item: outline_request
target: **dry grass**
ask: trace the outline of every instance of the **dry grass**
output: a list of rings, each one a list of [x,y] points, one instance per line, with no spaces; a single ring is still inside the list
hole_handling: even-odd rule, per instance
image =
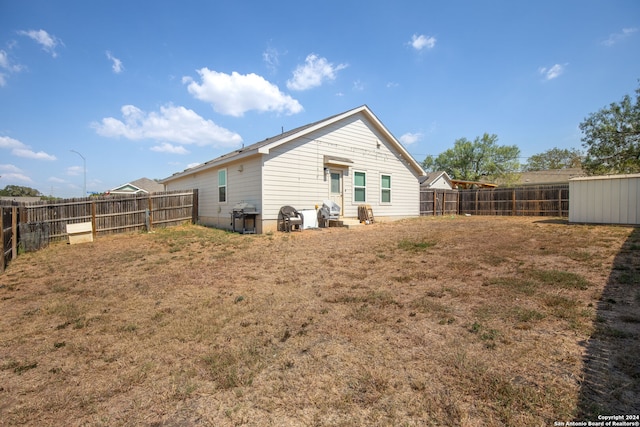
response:
[[[629,352],[619,355],[619,374],[631,382],[615,402],[640,402],[637,360],[640,294],[640,241],[629,227],[577,226],[531,218],[430,217],[353,229],[306,230],[302,233],[244,236],[193,226],[97,239],[92,245],[58,245],[17,258],[0,278],[0,425],[138,425],[161,426],[206,425],[311,425],[316,426],[399,425],[547,425],[614,408],[580,387],[588,373],[584,361],[588,359],[590,336],[604,341],[622,340]],[[624,302],[634,308],[618,318],[601,312],[603,292],[620,284],[632,297]],[[629,256],[623,265],[615,262],[622,252]]]

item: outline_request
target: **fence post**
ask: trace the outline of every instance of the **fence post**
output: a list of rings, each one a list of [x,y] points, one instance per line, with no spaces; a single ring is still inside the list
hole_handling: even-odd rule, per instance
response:
[[[0,207],[0,250],[1,248],[0,255],[0,273],[4,272],[5,268],[5,258],[4,235],[4,207]]]
[[[560,188],[558,191],[558,216],[561,217],[562,217],[562,191]]]
[[[446,191],[447,190],[443,191],[442,212],[443,217],[444,216],[447,214],[446,205]]]
[[[192,224],[196,224],[198,221],[198,213],[199,208],[198,193],[198,189],[194,189],[193,191],[192,210]]]
[[[512,216],[516,216],[517,211],[516,206],[516,189],[514,188],[512,192]]]
[[[433,211],[432,215],[435,216],[437,215],[437,190],[434,189],[433,192]]]
[[[12,260],[16,259],[18,255],[17,249],[18,229],[17,215],[18,211],[16,206],[13,206],[12,209]]]
[[[97,236],[96,223],[96,211],[95,200],[91,200],[91,215],[92,229],[93,239],[95,240]]]
[[[148,200],[148,210],[149,214],[148,225],[148,232],[152,232],[151,231],[153,227],[153,207],[151,193],[149,193]]]
[[[475,214],[477,217],[478,213],[478,205],[479,191],[477,188],[475,191]]]

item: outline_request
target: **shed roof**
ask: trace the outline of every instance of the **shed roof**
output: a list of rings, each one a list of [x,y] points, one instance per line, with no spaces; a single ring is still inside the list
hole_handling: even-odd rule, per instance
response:
[[[226,154],[204,163],[177,173],[160,181],[160,183],[165,183],[178,178],[215,167],[218,167],[232,161],[259,154],[267,154],[273,149],[292,140],[296,139],[341,120],[359,113],[363,113],[376,127],[380,132],[384,134],[387,138],[407,161],[410,166],[420,175],[425,174],[421,166],[392,134],[380,121],[366,105],[364,105],[348,111],[305,125],[266,139]]]
[[[624,179],[629,179],[640,178],[640,174],[620,174],[616,175],[608,175],[586,176],[574,177],[569,180],[570,182],[577,181],[600,180]]]

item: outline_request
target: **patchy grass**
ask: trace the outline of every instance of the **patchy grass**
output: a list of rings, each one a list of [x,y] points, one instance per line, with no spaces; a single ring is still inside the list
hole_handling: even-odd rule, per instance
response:
[[[611,402],[637,402],[640,377],[637,360],[640,253],[628,227],[574,226],[528,218],[446,217],[373,224],[352,230],[340,229],[244,236],[198,226],[187,226],[101,238],[88,245],[53,245],[41,252],[21,254],[0,278],[0,424],[13,425],[117,425],[303,425],[326,426],[385,425],[550,425],[554,421],[576,419],[594,407],[607,413],[624,413]],[[583,378],[590,379],[584,363],[592,349],[584,344],[598,339],[607,344],[624,342],[611,361],[617,370],[611,384],[626,384],[609,402],[600,395],[584,404]],[[628,258],[618,263],[621,251]]]

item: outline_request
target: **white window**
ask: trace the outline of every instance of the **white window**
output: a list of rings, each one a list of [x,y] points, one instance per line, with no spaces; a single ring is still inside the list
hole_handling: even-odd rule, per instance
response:
[[[381,176],[381,199],[380,197],[381,203],[391,203],[391,175],[387,175],[383,174]]]
[[[353,187],[354,195],[354,202],[366,202],[366,172],[354,172],[354,189]]]
[[[218,171],[218,191],[219,203],[227,203],[227,169],[223,169]]]

